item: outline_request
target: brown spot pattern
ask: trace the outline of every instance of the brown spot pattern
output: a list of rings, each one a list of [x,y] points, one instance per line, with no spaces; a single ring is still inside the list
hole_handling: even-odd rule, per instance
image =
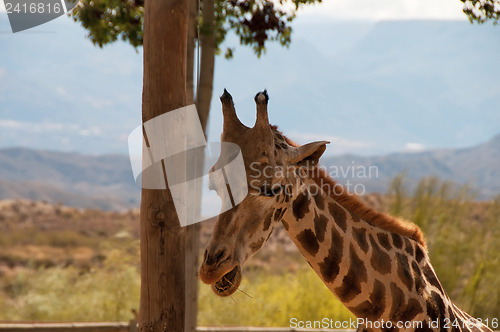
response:
[[[350,266],[347,273],[344,277],[342,286],[336,288],[335,290],[337,295],[342,302],[349,302],[361,293],[361,284],[367,281],[367,271],[365,266],[361,259],[357,255],[352,244],[350,246]]]
[[[287,231],[289,230],[289,226],[288,221],[287,223],[285,219],[282,219],[281,221],[284,226],[285,230]]]
[[[439,312],[436,304],[434,300],[430,297],[426,299],[426,306],[427,314],[431,320],[432,321],[436,321],[439,317]]]
[[[461,320],[458,320],[454,313],[452,308],[450,307],[452,306],[448,306],[447,310],[448,312],[448,316],[451,323],[451,331],[454,332],[459,332],[461,331],[460,324]],[[458,322],[459,325],[453,324],[453,322]]]
[[[415,287],[417,294],[422,295],[425,288],[425,283],[422,277],[422,273],[418,265],[415,261],[412,261],[412,265],[411,263],[412,268],[415,285]]]
[[[353,221],[354,222],[359,222],[361,221],[360,217],[356,214],[354,213],[352,213],[350,214]]]
[[[393,282],[392,281],[390,285],[390,289],[392,300],[391,308],[390,312],[389,317],[391,321],[397,321],[400,316],[400,313],[405,301],[405,297],[403,291]]]
[[[346,213],[345,211],[338,203],[334,202],[330,202],[328,205],[329,210],[330,214],[334,219],[335,222],[343,231],[345,233],[347,228],[346,217]]]
[[[278,221],[281,214],[282,210],[283,209],[279,208],[275,210],[273,215],[273,219],[276,221]]]
[[[432,269],[431,269],[429,265],[426,264],[423,268],[423,276],[424,274],[426,280],[432,285],[436,287],[443,295],[444,293],[444,292],[440,283]]]
[[[294,202],[293,203],[293,213],[294,217],[298,220],[302,219],[309,211],[310,200],[308,192],[304,191],[301,191],[297,196]]]
[[[391,272],[391,261],[390,257],[376,242],[370,233],[369,239],[373,249],[371,258],[370,263],[374,269],[382,274],[386,274]]]
[[[368,318],[372,321],[378,320],[378,319],[383,313],[385,309],[385,288],[383,284],[379,281],[375,280],[373,289],[370,294],[369,301],[365,301],[360,304],[350,309],[357,317],[363,317]]]
[[[437,316],[434,320],[439,319],[439,326],[441,330],[445,330],[444,327],[446,322],[445,321],[445,308],[444,303],[440,295],[432,290],[431,294],[431,297],[434,304],[434,306],[436,310],[437,311],[433,314]]]
[[[418,314],[423,312],[422,306],[420,305],[419,301],[414,298],[410,298],[406,307],[400,318],[400,320],[404,322],[408,322],[412,320]]]
[[[262,224],[256,223],[258,222],[252,222],[248,223],[243,224],[243,231],[251,238],[258,231],[262,230]],[[227,237],[230,234],[234,233],[238,230],[237,227],[230,226],[233,227],[229,230],[226,230]],[[264,223],[265,223],[269,221],[267,217]]]
[[[421,262],[424,259],[425,255],[422,249],[421,250],[421,246],[417,244],[416,247],[416,251],[415,256],[417,260],[417,262]]]
[[[390,244],[388,235],[385,233],[378,233],[377,236],[379,242],[381,246],[385,248],[388,252],[391,248],[391,244]]]
[[[264,229],[262,230],[266,231],[268,230],[271,224],[272,219],[272,215],[269,216],[269,217],[265,219],[264,224]]]
[[[281,219],[286,211],[286,208],[279,208],[275,210],[274,215],[274,220],[277,221]]]
[[[319,244],[317,239],[313,231],[309,229],[305,229],[296,236],[296,238],[302,246],[309,254],[313,256],[318,252],[319,248]]]
[[[442,298],[441,295],[433,291],[432,290],[431,295],[437,306],[439,313],[444,316],[445,312],[445,306]]]
[[[402,238],[399,234],[391,233],[391,237],[392,237],[393,244],[396,248],[401,249],[403,244],[402,239]]]
[[[259,250],[262,246],[264,244],[265,238],[262,238],[257,241],[251,244],[250,243],[250,248],[252,252],[255,252]]]
[[[319,263],[320,272],[325,282],[333,282],[337,276],[339,272],[339,265],[341,261],[343,254],[343,240],[338,232],[335,227],[331,227],[331,246],[329,250],[328,255],[323,262]]]
[[[314,226],[317,240],[320,242],[324,241],[328,221],[327,217],[321,214],[320,215],[316,215],[314,221]]]
[[[323,210],[325,207],[325,200],[319,187],[320,186],[316,186],[312,189],[314,190],[314,194],[312,194],[313,197],[315,201],[316,206],[321,210]]]
[[[419,324],[415,330],[415,332],[433,332],[433,329],[430,328],[428,322],[426,321],[422,321],[421,324]]]
[[[407,287],[409,291],[412,291],[414,281],[413,280],[412,273],[411,273],[409,264],[406,256],[402,254],[398,253],[397,252],[396,256],[398,264],[397,269],[397,273],[400,279]]]
[[[369,247],[367,240],[366,233],[366,229],[364,228],[353,228],[352,231],[354,240],[359,246],[362,250],[362,251],[366,253],[368,251]]]
[[[415,256],[414,249],[414,248],[411,242],[408,238],[404,238],[405,242],[405,251],[411,256]]]

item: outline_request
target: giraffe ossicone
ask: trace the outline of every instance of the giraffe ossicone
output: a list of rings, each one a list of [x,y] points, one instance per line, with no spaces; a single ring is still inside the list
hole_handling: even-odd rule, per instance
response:
[[[492,331],[454,305],[442,287],[430,262],[422,232],[415,224],[375,211],[345,191],[317,165],[329,142],[321,141],[298,146],[269,124],[267,109],[269,98],[266,91],[257,94],[255,98],[257,113],[255,125],[251,128],[242,124],[237,117],[231,95],[225,89],[221,99],[224,122],[221,140],[239,145],[243,156],[248,186],[248,194],[239,204],[219,216],[199,270],[200,280],[211,285],[214,293],[220,296],[228,296],[236,291],[242,279],[242,265],[265,244],[275,227],[282,224],[306,260],[325,284],[356,317],[364,319],[367,323],[358,330],[425,331],[439,330]],[[378,327],[369,326],[369,322],[386,322]],[[417,322],[407,327],[406,322]]]

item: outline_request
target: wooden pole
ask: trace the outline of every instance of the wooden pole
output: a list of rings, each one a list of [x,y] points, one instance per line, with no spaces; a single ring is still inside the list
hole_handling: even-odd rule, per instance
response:
[[[172,198],[168,190],[152,190],[143,188],[141,198],[140,228],[141,248],[141,293],[139,317],[139,330],[144,332],[163,331],[184,332],[185,316],[185,230],[179,226]],[[144,10],[144,65],[142,119],[145,122],[157,116],[186,105],[186,68],[188,9],[187,0],[146,0]]]
[[[197,297],[198,291],[197,284],[198,258],[200,231],[200,226],[198,223],[185,227],[186,237],[186,247],[185,251],[186,257],[185,265],[186,281],[186,288],[185,292],[186,300],[185,325],[185,332],[196,332],[197,320]],[[198,0],[188,0],[189,17],[188,26],[187,66],[187,98],[188,104],[194,104],[195,82],[194,78],[195,48],[195,41],[197,33]],[[199,163],[203,163],[202,159]],[[195,79],[197,83],[198,78]]]
[[[215,61],[216,40],[215,31],[215,5],[214,0],[203,0],[203,15],[202,19],[203,25],[203,32],[200,33],[201,50],[200,69],[200,74],[199,91],[197,91],[197,105],[201,123],[204,130],[206,129],[213,90],[214,69]]]

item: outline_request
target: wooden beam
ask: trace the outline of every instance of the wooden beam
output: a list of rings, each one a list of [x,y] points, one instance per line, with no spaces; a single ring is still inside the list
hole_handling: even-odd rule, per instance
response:
[[[185,230],[181,228],[176,214],[172,196],[168,190],[152,190],[143,188],[141,197],[140,228],[141,252],[141,294],[139,316],[139,331],[148,332],[165,331],[184,332],[185,320]],[[188,7],[187,0],[147,0],[144,9],[144,41],[143,45],[144,61],[142,118],[143,123],[160,115],[187,105],[186,86]]]

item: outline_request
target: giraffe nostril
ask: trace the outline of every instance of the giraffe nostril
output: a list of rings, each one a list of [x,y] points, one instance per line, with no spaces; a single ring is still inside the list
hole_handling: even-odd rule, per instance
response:
[[[207,250],[205,251],[204,258],[205,264],[209,266],[213,266],[213,265],[217,266],[229,259],[231,257],[229,256],[227,250],[223,249],[219,249],[219,250],[210,252]]]
[[[220,250],[222,251],[219,251],[216,257],[215,261],[216,263],[220,263],[224,257],[225,255],[225,250]]]

